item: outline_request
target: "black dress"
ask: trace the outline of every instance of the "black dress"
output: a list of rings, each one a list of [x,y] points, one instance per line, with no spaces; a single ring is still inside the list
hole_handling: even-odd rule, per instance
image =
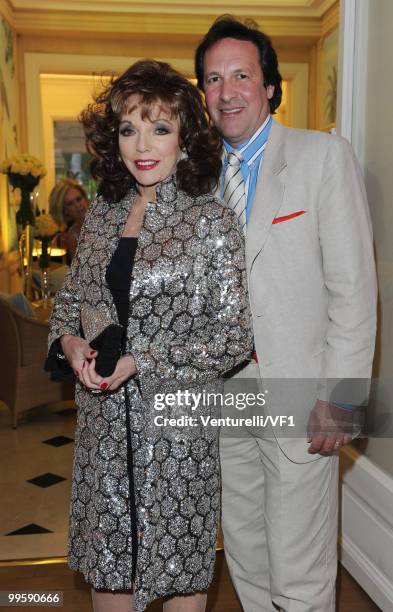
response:
[[[126,331],[128,321],[129,303],[129,295],[134,259],[137,246],[137,238],[133,237],[121,237],[118,246],[112,257],[106,273],[106,280],[112,295],[117,312],[119,322]],[[129,479],[131,532],[132,544],[132,582],[134,582],[136,566],[138,544],[137,527],[137,519],[135,497],[135,492],[131,438],[130,416],[129,411],[130,410],[128,398],[126,393],[127,412],[126,417],[127,439],[127,466]]]
[[[115,252],[112,257],[106,273],[106,279],[114,300],[118,316],[119,322],[125,329],[127,325],[129,301],[129,293],[134,259],[137,246],[137,238],[133,237],[122,237]]]

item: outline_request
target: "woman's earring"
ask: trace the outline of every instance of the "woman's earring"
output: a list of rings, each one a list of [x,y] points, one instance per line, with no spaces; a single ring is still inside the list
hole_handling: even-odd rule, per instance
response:
[[[188,155],[186,150],[184,149],[185,150],[181,150],[181,155],[180,153],[179,161],[182,160],[188,159]]]

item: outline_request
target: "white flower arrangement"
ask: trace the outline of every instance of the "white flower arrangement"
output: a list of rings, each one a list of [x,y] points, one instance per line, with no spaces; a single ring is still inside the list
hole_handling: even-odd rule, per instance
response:
[[[54,220],[51,214],[47,213],[43,213],[36,217],[36,221],[35,225],[36,229],[36,237],[40,239],[47,238],[53,238],[59,230],[58,226]]]
[[[39,159],[29,154],[25,153],[26,154],[13,155],[9,158],[2,161],[0,165],[0,172],[6,174],[16,174],[24,176],[29,175],[39,179],[46,175],[46,169]]]
[[[50,245],[51,241],[58,232],[59,228],[50,213],[43,213],[36,217],[35,224],[35,237],[41,241],[41,253],[39,259],[39,264],[41,268],[48,268],[50,264]]]
[[[20,207],[16,214],[16,218],[17,224],[24,228],[28,225],[34,225],[35,219],[35,212],[32,207],[30,195],[37,186],[41,178],[46,175],[46,170],[42,163],[35,156],[25,153],[26,154],[13,155],[9,158],[4,160],[0,163],[0,173],[7,174],[9,183],[14,190],[19,189],[19,193]]]

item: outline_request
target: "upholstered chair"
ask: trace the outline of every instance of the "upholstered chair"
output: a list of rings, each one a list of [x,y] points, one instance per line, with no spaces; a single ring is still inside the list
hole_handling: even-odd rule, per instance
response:
[[[40,321],[31,316],[22,313],[7,300],[0,296],[0,400],[4,402],[10,410],[12,415],[12,427],[17,428],[18,416],[22,413],[34,407],[54,402],[73,398],[73,386],[69,383],[59,383],[51,382],[48,375],[44,370],[44,363],[47,349],[48,323]]]

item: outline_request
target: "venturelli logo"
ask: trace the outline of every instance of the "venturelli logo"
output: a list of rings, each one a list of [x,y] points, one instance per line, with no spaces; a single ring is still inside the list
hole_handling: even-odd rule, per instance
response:
[[[190,427],[196,427],[200,426],[205,427],[232,428],[255,427],[261,428],[274,427],[295,427],[294,417],[291,415],[270,415],[264,416],[258,415],[254,415],[250,417],[233,417],[229,416],[223,417],[214,417],[210,415],[201,415],[197,416],[185,415],[181,415],[177,417],[166,417],[162,414],[154,416],[154,424],[159,427],[175,427],[179,428]]]

